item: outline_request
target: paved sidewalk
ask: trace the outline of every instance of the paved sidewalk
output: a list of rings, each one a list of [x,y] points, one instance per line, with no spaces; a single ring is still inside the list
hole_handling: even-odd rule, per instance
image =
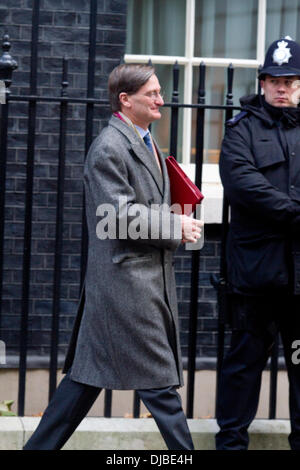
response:
[[[149,418],[134,419],[118,418],[103,418],[89,417],[84,419],[75,432],[66,444],[63,449],[73,450],[165,450],[166,448],[153,419]],[[270,420],[256,419],[250,427],[250,450],[289,450],[287,437],[290,431],[290,425],[288,420]],[[0,417],[0,450],[16,450],[21,449],[39,422],[40,418],[34,417]],[[218,429],[215,419],[189,419],[188,423],[191,431],[196,449],[201,450],[214,450],[214,436]]]

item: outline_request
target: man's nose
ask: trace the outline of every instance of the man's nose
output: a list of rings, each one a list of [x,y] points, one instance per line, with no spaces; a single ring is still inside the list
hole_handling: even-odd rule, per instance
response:
[[[286,92],[286,91],[288,87],[283,83],[281,84],[279,84],[278,89],[278,91],[282,92]]]
[[[157,101],[156,101],[159,106],[163,106],[164,105],[164,101],[162,96],[159,94],[157,97]]]

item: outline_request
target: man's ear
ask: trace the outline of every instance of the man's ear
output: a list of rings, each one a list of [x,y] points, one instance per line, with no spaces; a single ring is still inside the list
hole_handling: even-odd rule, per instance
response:
[[[131,104],[128,98],[129,98],[128,94],[124,92],[121,92],[119,95],[119,99],[121,106],[125,107],[126,108],[130,108],[131,106]]]
[[[264,80],[260,80],[261,93],[263,96],[264,92]]]

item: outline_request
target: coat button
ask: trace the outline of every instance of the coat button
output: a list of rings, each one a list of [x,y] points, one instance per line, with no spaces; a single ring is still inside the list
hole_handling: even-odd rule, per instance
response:
[[[293,185],[291,185],[290,188],[293,189],[296,187]]]
[[[295,156],[295,152],[291,152],[291,156]]]

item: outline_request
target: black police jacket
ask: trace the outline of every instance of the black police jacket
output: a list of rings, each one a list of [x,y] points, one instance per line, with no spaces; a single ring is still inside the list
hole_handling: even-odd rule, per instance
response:
[[[230,204],[230,225],[227,242],[227,268],[228,286],[232,292],[250,295],[258,295],[289,290],[296,294],[300,294],[300,128],[297,108],[278,109],[265,105],[262,98],[257,95],[252,95],[241,100],[243,111],[226,123],[226,130],[222,145],[220,160],[220,173],[225,192]],[[271,114],[274,109],[275,115]]]

